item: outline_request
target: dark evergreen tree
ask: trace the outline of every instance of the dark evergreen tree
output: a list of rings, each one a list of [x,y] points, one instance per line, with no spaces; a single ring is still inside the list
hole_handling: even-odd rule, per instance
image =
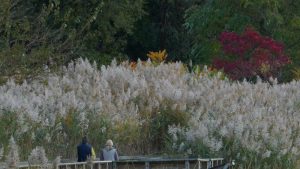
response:
[[[150,51],[156,51],[166,49],[168,53],[168,60],[188,60],[187,55],[188,47],[189,49],[190,40],[187,34],[187,32],[184,26],[184,20],[185,10],[189,8],[196,0],[147,0],[145,6],[145,10],[147,13],[144,17],[137,22],[135,27],[134,32],[129,38],[130,40],[128,44],[127,51],[128,55],[134,60],[138,58],[147,59],[146,54]]]

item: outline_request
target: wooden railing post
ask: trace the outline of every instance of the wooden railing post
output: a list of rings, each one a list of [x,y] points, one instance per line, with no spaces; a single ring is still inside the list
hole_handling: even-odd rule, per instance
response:
[[[190,169],[190,164],[188,160],[186,160],[185,163],[185,169]]]
[[[149,162],[145,162],[145,169],[150,169],[150,163]]]

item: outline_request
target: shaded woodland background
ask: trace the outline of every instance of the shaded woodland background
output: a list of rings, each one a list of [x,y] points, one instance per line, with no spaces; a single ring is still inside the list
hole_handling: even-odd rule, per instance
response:
[[[110,63],[114,57],[119,61],[128,60],[134,61],[139,58],[143,60],[147,59],[146,54],[150,51],[156,51],[165,49],[168,53],[167,61],[180,61],[187,63],[210,65],[215,57],[222,55],[222,49],[218,39],[222,32],[227,31],[241,33],[247,27],[251,26],[262,35],[269,37],[284,44],[286,52],[292,62],[282,70],[278,78],[282,83],[299,78],[300,57],[300,4],[295,0],[198,0],[126,0],[122,1],[114,0],[29,0],[25,1],[19,0],[2,0],[0,6],[0,63],[1,83],[5,82],[10,77],[22,80],[31,78],[39,74],[48,68],[54,70],[79,57],[87,58],[92,61],[96,61],[100,65]]]

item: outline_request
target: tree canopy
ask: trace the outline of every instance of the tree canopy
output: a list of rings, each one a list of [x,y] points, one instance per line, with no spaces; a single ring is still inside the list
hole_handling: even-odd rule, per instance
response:
[[[89,0],[85,1],[79,0],[30,0],[26,1],[16,0],[3,0],[0,6],[0,58],[1,62],[0,67],[1,73],[7,75],[17,74],[21,72],[35,73],[31,70],[38,70],[43,66],[51,66],[64,64],[75,58],[82,57],[86,57],[97,61],[101,63],[107,63],[115,57],[120,57],[122,54],[126,45],[126,37],[133,32],[134,22],[140,18],[144,14],[143,9],[144,0],[128,0],[124,1],[112,0]]]
[[[235,32],[239,34],[247,27],[252,27],[263,36],[269,37],[284,44],[287,55],[291,57],[291,64],[285,72],[286,80],[293,78],[290,74],[290,70],[294,69],[294,72],[300,72],[300,44],[300,4],[293,0],[161,0],[126,0],[122,1],[114,0],[31,0],[24,1],[19,0],[3,0],[0,6],[0,73],[7,77],[19,74],[32,75],[39,73],[42,68],[55,67],[66,64],[71,60],[81,57],[85,57],[102,64],[110,63],[112,59],[127,60],[147,59],[148,51],[157,51],[166,49],[168,55],[167,61],[182,61],[186,63],[203,64],[211,64],[214,58],[223,55],[219,38],[222,32]]]

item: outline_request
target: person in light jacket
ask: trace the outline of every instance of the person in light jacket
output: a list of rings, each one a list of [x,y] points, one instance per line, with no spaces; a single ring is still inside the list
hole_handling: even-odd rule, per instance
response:
[[[117,151],[113,146],[113,144],[112,140],[109,139],[108,141],[107,139],[106,146],[104,149],[103,148],[100,154],[100,160],[105,161],[115,161],[119,160],[119,157]]]

